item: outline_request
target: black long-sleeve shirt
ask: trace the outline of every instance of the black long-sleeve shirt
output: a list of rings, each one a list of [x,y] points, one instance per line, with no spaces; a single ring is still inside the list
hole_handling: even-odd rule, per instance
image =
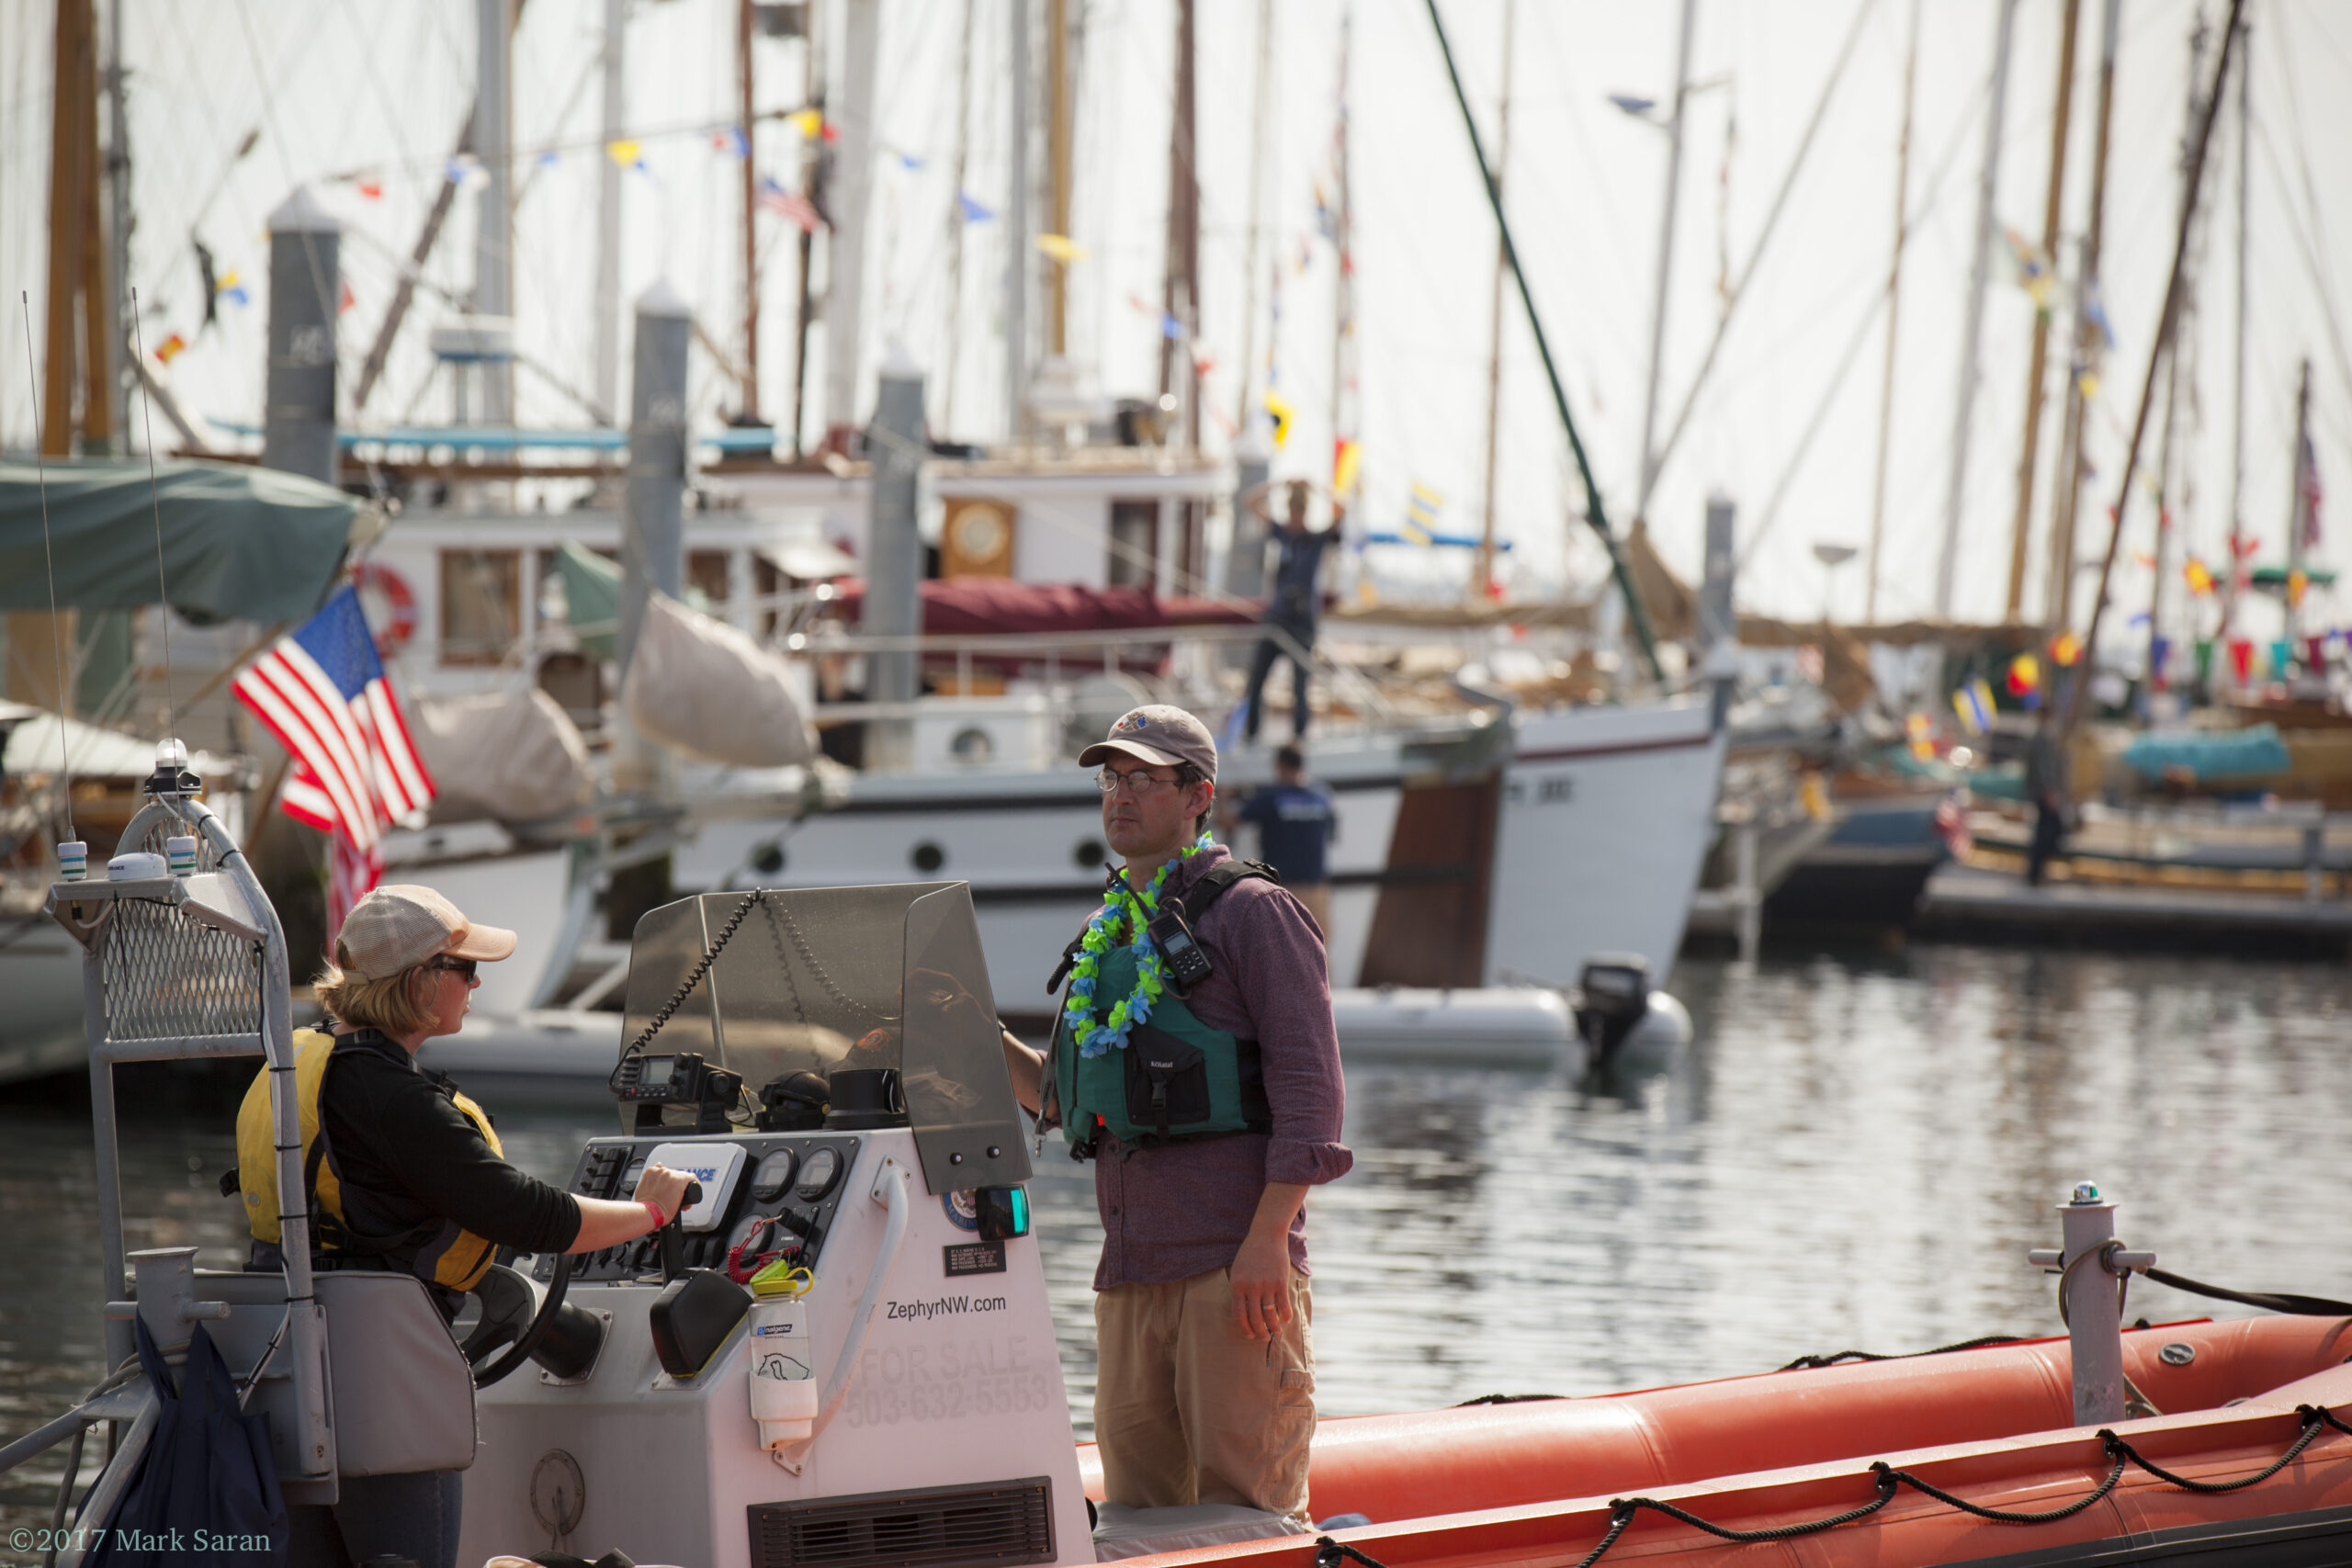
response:
[[[406,1235],[438,1219],[441,1232],[390,1251],[404,1267],[449,1247],[462,1229],[501,1246],[534,1253],[567,1250],[577,1236],[582,1218],[574,1197],[529,1175],[500,1157],[453,1100],[454,1087],[445,1076],[422,1070],[408,1051],[374,1031],[339,1037],[320,1090],[320,1120],[347,1227],[357,1235]]]

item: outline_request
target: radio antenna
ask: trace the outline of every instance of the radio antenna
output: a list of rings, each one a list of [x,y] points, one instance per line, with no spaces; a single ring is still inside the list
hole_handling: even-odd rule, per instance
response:
[[[140,326],[138,292],[135,286],[130,288],[131,316],[137,378],[140,384],[151,482],[151,506],[154,519],[159,585],[158,623],[161,639],[161,666],[166,736],[175,735],[170,683],[169,622],[171,615],[165,576],[164,536],[161,524],[159,492],[152,424],[152,393],[146,386],[147,370],[143,353],[143,332]]]
[[[72,818],[72,780],[65,719],[65,682],[69,670],[62,652],[62,626],[58,613],[49,515],[46,502],[45,472],[41,451],[43,432],[40,425],[40,392],[30,345],[28,291],[20,289],[20,304],[24,325],[28,380],[33,395],[35,428],[35,463],[42,518],[45,561],[51,606],[58,723],[60,729],[62,809],[65,821],[67,842],[78,842]]]

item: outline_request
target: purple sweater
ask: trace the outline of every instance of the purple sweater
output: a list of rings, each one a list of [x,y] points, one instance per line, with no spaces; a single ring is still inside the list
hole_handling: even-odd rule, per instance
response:
[[[1352,1153],[1340,1143],[1344,1097],[1322,935],[1298,899],[1270,882],[1252,878],[1229,886],[1203,916],[1193,933],[1214,969],[1184,1004],[1206,1025],[1258,1042],[1273,1132],[1246,1133],[1154,1148],[1129,1148],[1106,1134],[1094,1166],[1098,1207],[1106,1237],[1094,1288],[1178,1280],[1233,1263],[1268,1182],[1322,1184],[1342,1176],[1352,1167]],[[1231,852],[1221,844],[1183,860],[1171,872],[1161,897],[1170,901]],[[1292,1263],[1307,1272],[1304,1206],[1288,1235]]]

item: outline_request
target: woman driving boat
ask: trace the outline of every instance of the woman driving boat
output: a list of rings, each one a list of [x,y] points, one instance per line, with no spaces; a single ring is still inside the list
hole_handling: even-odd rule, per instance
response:
[[[315,986],[334,1031],[299,1031],[295,1042],[304,1168],[322,1267],[409,1271],[426,1282],[448,1317],[506,1247],[531,1253],[589,1252],[650,1235],[679,1212],[690,1178],[659,1165],[648,1165],[629,1201],[580,1197],[541,1181],[506,1162],[490,1117],[445,1076],[419,1068],[414,1055],[425,1040],[458,1032],[482,964],[511,955],[515,933],[470,922],[450,901],[424,886],[382,886],[354,905],[335,942],[335,959]],[[460,1518],[460,1472],[344,1477],[333,1506],[292,1508],[292,1563],[364,1563],[386,1555],[412,1560],[420,1568],[454,1568]],[[278,1237],[266,1069],[251,1089],[239,1114],[240,1174],[259,1267],[274,1263]]]

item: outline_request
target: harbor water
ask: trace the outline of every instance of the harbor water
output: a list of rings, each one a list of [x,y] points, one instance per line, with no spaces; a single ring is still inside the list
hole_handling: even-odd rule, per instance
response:
[[[2026,1248],[2057,1244],[2055,1204],[2077,1179],[2094,1179],[2120,1203],[2119,1232],[2174,1270],[2231,1287],[2352,1296],[2352,1216],[2335,1155],[2352,1119],[2352,978],[2339,964],[2274,964],[1924,945],[1901,953],[1681,964],[1673,982],[1697,1022],[1697,1041],[1670,1069],[1641,1081],[1594,1087],[1561,1076],[1420,1066],[1351,1070],[1347,1133],[1356,1168],[1310,1201],[1318,1407],[1330,1416],[1434,1406],[1496,1393],[1587,1393],[1769,1371],[1806,1353],[1913,1351],[1986,1334],[2059,1334],[2051,1279],[2026,1265]],[[98,1271],[85,1094],[59,1079],[0,1100],[0,1191],[16,1248],[0,1284],[0,1436],[13,1437],[66,1408],[99,1375]],[[209,1266],[242,1254],[240,1206],[216,1185],[233,1156],[232,1093],[146,1069],[124,1110],[130,1246],[199,1245]],[[1093,1379],[1091,1281],[1099,1239],[1088,1173],[1048,1144],[1032,1191],[1075,1426],[1087,1436]],[[567,1179],[581,1136],[613,1130],[611,1115],[492,1104],[510,1156],[543,1177]],[[9,1476],[0,1523],[45,1521],[62,1451]],[[2139,1281],[2127,1313],[2157,1320],[2245,1312]]]

